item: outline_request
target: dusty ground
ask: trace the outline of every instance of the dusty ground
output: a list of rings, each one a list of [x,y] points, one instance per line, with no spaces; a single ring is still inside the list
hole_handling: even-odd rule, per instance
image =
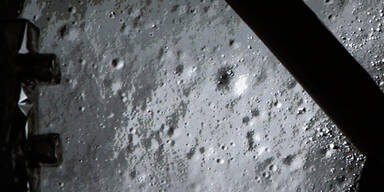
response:
[[[59,86],[40,88],[39,109],[39,128],[41,133],[57,132],[62,135],[64,147],[64,164],[58,168],[42,169],[42,191],[97,191],[114,192],[137,191],[267,191],[295,192],[316,191],[354,191],[365,157],[357,152],[276,59],[224,1],[212,0],[150,0],[110,1],[106,0],[66,1],[27,0],[23,17],[31,20],[42,29],[41,52],[55,52],[61,61],[63,81]],[[384,86],[382,66],[384,62],[382,25],[384,16],[384,5],[381,1],[307,0],[309,5],[350,52],[370,73],[380,86]]]

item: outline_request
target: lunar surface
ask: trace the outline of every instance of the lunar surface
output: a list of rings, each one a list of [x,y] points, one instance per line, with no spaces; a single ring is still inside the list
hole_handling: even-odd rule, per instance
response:
[[[55,53],[61,62],[62,80],[60,85],[39,88],[39,133],[60,132],[64,148],[64,162],[59,168],[42,168],[41,187],[43,192],[72,191],[89,192],[97,191],[106,192],[166,192],[229,191],[304,192],[308,191],[341,192],[356,190],[365,158],[353,146],[258,38],[223,0],[91,0],[85,1],[27,0],[22,17],[30,20],[41,29],[41,45],[40,52]],[[307,0],[306,2],[336,37],[372,76],[380,86],[384,88],[384,74],[382,68],[384,63],[383,32],[384,5],[381,1]]]

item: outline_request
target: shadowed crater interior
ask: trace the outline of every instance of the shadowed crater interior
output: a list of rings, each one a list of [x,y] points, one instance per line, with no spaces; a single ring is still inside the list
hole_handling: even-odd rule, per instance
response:
[[[231,81],[234,75],[234,73],[232,69],[233,68],[228,66],[219,69],[217,75],[217,88],[220,90],[228,90],[229,88],[230,81]]]

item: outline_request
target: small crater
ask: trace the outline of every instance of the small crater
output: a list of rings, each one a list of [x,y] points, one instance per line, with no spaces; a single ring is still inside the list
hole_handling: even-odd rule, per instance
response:
[[[62,38],[67,34],[68,29],[67,25],[63,25],[63,26],[59,28],[58,33],[59,37]]]
[[[58,182],[58,186],[61,188],[65,187],[64,186],[64,183],[62,182]]]
[[[199,150],[199,151],[202,155],[205,151],[205,148],[203,147],[202,146]]]
[[[133,27],[135,28],[139,27],[141,19],[141,16],[140,15],[136,17],[133,19]]]
[[[276,165],[270,165],[269,168],[270,171],[275,172],[279,169],[278,168]]]
[[[172,126],[170,126],[167,133],[168,136],[171,137],[173,136],[175,128]]]
[[[296,80],[292,79],[289,79],[286,83],[286,85],[287,89],[291,89],[295,88],[297,84]]]
[[[190,8],[189,11],[189,13],[194,14],[198,13],[197,12],[197,10],[193,8]]]
[[[260,113],[258,109],[254,109],[252,110],[251,111],[252,117],[256,117],[259,116]]]
[[[255,85],[259,85],[264,82],[266,82],[264,81],[268,78],[267,73],[264,69],[260,71],[260,74],[258,74],[255,81]]]
[[[196,152],[196,148],[194,147],[192,148],[191,148],[189,152],[187,154],[187,159],[191,159],[195,153]]]
[[[144,148],[148,150],[151,149],[152,145],[152,139],[150,138],[145,138],[140,140],[142,146],[144,146]]]
[[[120,32],[124,33],[126,31],[127,27],[128,26],[124,23],[123,23],[120,29]]]
[[[255,143],[253,138],[254,134],[254,131],[251,131],[247,132],[247,133],[246,137],[248,141],[248,151],[252,151],[253,150],[255,146],[254,147]]]
[[[111,19],[114,19],[116,17],[116,13],[114,11],[110,11],[112,12],[108,12],[110,13],[108,14]]]
[[[161,59],[163,57],[166,52],[166,50],[162,47],[161,47],[158,52],[157,59]]]
[[[269,179],[271,175],[270,174],[268,171],[264,171],[266,172],[263,172],[262,176],[267,179]]]
[[[116,69],[122,69],[124,66],[124,61],[118,58],[114,59],[113,59],[111,63],[112,67]]]
[[[275,159],[272,157],[265,159],[263,162],[259,163],[256,170],[258,171],[256,172],[260,172],[263,171],[269,167],[273,161]]]
[[[290,166],[292,162],[295,157],[295,155],[289,155],[282,160],[283,164]]]
[[[328,151],[328,149],[326,148],[321,148],[317,150],[317,154],[318,154],[322,157],[326,156],[326,155]]]
[[[250,119],[250,118],[246,116],[247,117],[243,117],[242,122],[242,123],[247,125],[249,123]]]
[[[234,73],[232,69],[232,67],[223,67],[218,70],[217,77],[217,88],[220,90],[226,89],[227,91],[229,88],[229,86],[230,82],[234,75]]]
[[[133,170],[133,171],[129,173],[129,175],[131,179],[135,179],[137,174],[136,170]]]
[[[175,74],[179,75],[183,73],[184,67],[183,65],[178,65],[175,70]]]
[[[76,12],[76,8],[71,6],[71,7],[68,8],[68,12],[71,14],[75,14]]]
[[[216,162],[219,164],[224,164],[225,161],[222,159],[216,159]]]
[[[340,175],[336,177],[336,181],[339,183],[342,183],[346,181],[346,177],[344,175]]]
[[[172,13],[177,11],[178,10],[180,6],[178,5],[174,5],[171,9],[171,11]]]
[[[301,115],[305,113],[306,112],[306,108],[304,107],[300,107],[299,109],[298,107],[297,114],[300,115]]]
[[[230,39],[229,41],[229,45],[231,48],[234,44],[235,40],[234,39]]]

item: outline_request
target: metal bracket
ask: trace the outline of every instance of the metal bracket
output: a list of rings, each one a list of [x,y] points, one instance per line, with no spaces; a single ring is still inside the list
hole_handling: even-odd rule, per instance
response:
[[[10,191],[23,192],[29,191],[33,192],[40,191],[40,168],[44,166],[52,167],[59,166],[62,161],[62,148],[59,134],[35,135],[39,132],[35,126],[34,118],[36,114],[34,109],[35,99],[34,95],[36,86],[40,84],[46,84],[51,85],[60,83],[61,76],[59,64],[54,54],[38,54],[39,29],[35,25],[28,21],[23,19],[15,19],[13,20],[0,20],[0,39],[2,43],[0,46],[0,90],[0,126],[0,168],[3,170],[0,173],[0,181],[3,187]]]

